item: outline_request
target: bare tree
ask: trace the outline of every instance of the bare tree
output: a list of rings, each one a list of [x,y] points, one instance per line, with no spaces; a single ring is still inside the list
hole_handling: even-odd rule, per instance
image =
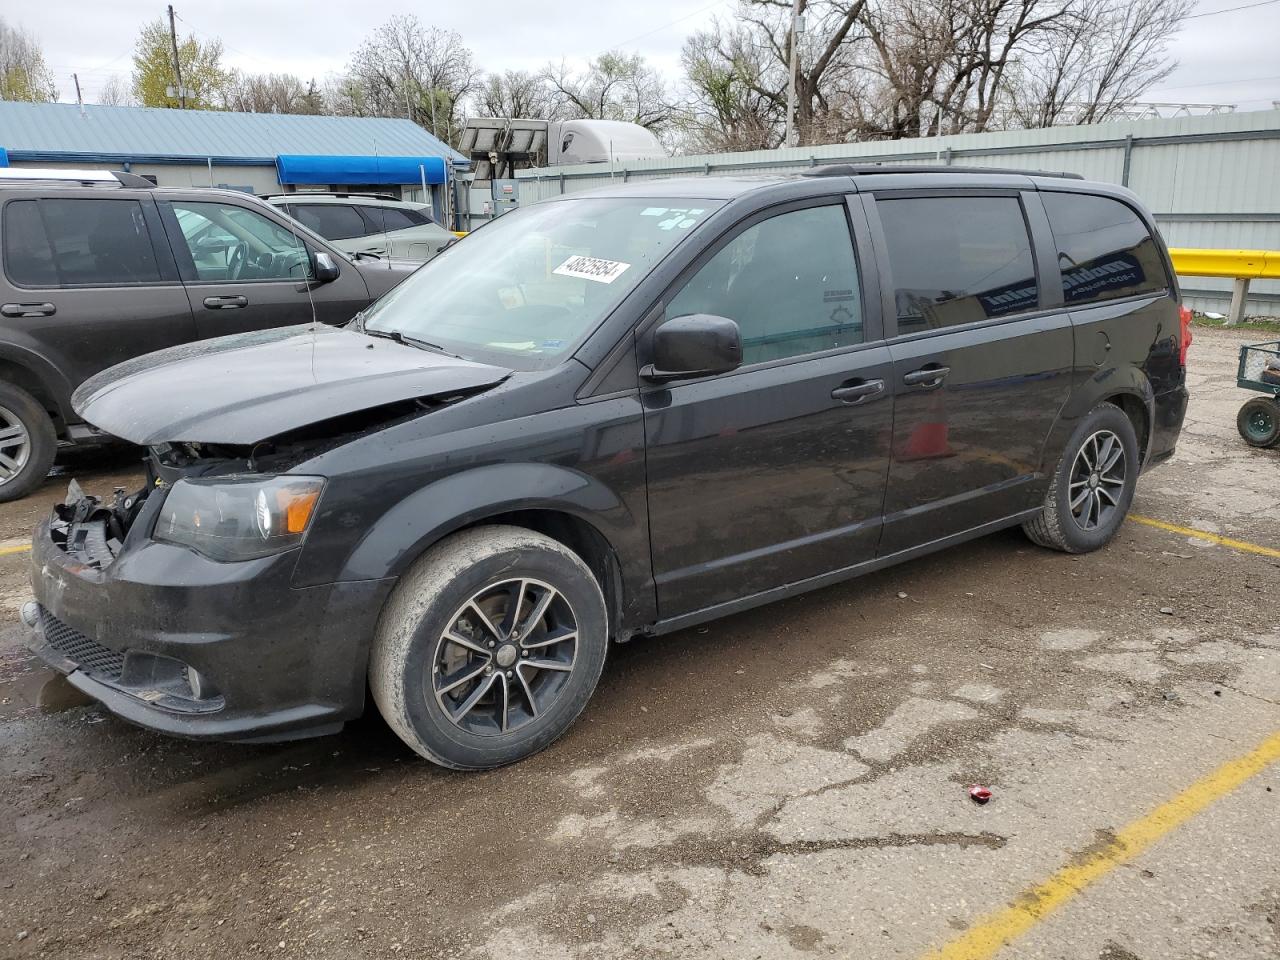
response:
[[[137,104],[131,93],[129,81],[118,74],[112,74],[100,89],[97,98],[97,104],[108,106],[132,106]]]
[[[313,81],[306,85],[299,77],[289,74],[249,74],[233,70],[223,91],[223,105],[225,109],[244,112],[293,114],[313,114],[323,112],[323,102]]]
[[[751,30],[744,26],[717,23],[713,29],[695,33],[686,40],[682,50],[685,90],[677,121],[683,149],[688,152],[740,151],[771,148],[780,145],[784,103],[777,93],[786,80],[779,66],[762,46],[756,43]]]
[[[1075,0],[1070,13],[1028,50],[1019,69],[1010,78],[1011,121],[1027,127],[1041,127],[1063,122],[1094,123],[1111,119],[1145,92],[1167,77],[1178,64],[1167,56],[1168,44],[1194,3],[1185,0]]]
[[[374,30],[354,52],[346,75],[330,85],[330,102],[336,112],[365,116],[405,116],[453,144],[462,129],[462,110],[465,100],[476,90],[481,74],[458,33],[424,26],[414,15],[396,15]]]
[[[12,26],[0,16],[0,100],[15,100],[39,102],[57,101],[58,91],[52,72],[46,64],[41,47],[33,35],[20,26]]]
[[[475,98],[475,106],[484,115],[494,117],[553,119],[557,108],[544,78],[522,71],[509,70],[502,73],[494,73],[486,76]]]
[[[665,129],[671,122],[674,111],[661,75],[647,64],[642,56],[608,52],[591,61],[585,71],[575,72],[565,63],[547,65],[542,72],[542,79],[548,84],[555,109],[565,118],[583,118],[617,120],[635,123],[655,131]]]

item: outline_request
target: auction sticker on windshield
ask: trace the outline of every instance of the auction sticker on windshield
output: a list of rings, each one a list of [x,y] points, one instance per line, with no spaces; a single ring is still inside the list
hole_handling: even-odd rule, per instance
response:
[[[611,283],[627,269],[631,264],[586,256],[577,255],[569,258],[552,272],[559,275],[591,280],[603,283]]]

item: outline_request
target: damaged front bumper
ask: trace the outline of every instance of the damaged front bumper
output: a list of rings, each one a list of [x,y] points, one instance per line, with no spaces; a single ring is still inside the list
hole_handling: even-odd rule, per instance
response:
[[[35,528],[32,551],[32,583],[36,601],[24,608],[23,618],[32,628],[31,648],[49,665],[66,674],[71,683],[126,720],[173,735],[206,739],[279,740],[333,732],[363,711],[368,648],[378,614],[394,580],[358,581],[297,588],[290,581],[299,550],[255,560],[228,563],[213,561],[187,548],[149,540],[145,527],[161,497],[152,496],[121,541],[110,528],[100,538],[93,520],[66,526],[66,508]]]

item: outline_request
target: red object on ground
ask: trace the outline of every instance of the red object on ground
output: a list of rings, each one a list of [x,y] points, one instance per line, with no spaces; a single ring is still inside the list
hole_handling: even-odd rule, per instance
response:
[[[969,796],[976,802],[980,804],[985,804],[991,799],[992,793],[990,789],[979,785],[974,785],[969,788]]]
[[[949,427],[945,421],[922,423],[915,428],[907,442],[901,455],[901,459],[925,459],[947,457],[953,454],[948,442]]]

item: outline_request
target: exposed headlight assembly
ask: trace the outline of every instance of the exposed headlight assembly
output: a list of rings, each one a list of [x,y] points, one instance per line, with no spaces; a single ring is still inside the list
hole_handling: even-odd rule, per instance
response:
[[[216,561],[236,561],[254,559],[282,552],[300,544],[313,517],[324,483],[322,477],[264,476],[180,480],[173,484],[161,509],[153,535],[153,539],[186,546]]]

